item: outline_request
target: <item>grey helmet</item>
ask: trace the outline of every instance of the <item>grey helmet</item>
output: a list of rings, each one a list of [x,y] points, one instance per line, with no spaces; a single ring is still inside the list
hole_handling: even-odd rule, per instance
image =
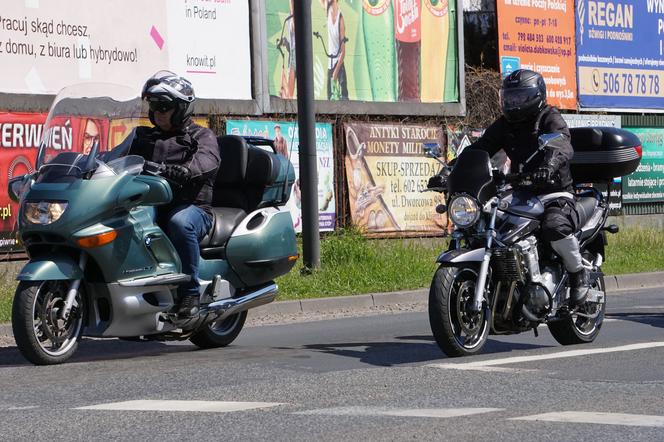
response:
[[[546,105],[546,100],[547,96],[546,87],[543,77],[538,73],[530,70],[522,69],[513,72],[506,76],[503,82],[500,92],[500,101],[503,114],[510,123],[524,122],[535,118]]]
[[[150,107],[149,116],[151,122],[155,125],[154,116],[154,109],[160,109],[167,110],[171,108],[176,108],[171,118],[171,125],[175,128],[180,128],[185,126],[193,113],[193,104],[196,99],[192,85],[188,80],[170,71],[163,70],[156,73],[146,81],[142,91],[141,98],[149,103]]]

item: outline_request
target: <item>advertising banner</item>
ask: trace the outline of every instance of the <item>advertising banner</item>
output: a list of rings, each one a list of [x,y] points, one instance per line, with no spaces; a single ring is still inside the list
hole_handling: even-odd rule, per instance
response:
[[[204,98],[229,99],[252,99],[249,5],[246,0],[114,0],[66,0],[62,1],[4,1],[0,19],[0,65],[12,67],[4,70],[0,93],[53,94],[64,86],[84,81],[120,83],[140,88],[147,78],[159,70],[168,69],[186,77],[193,82],[197,96]]]
[[[577,0],[577,53],[579,96],[580,106],[591,108],[636,109],[664,108],[664,57],[663,53],[664,13],[664,5],[661,1],[626,0],[615,2],[588,0]]]
[[[457,38],[457,14],[455,0],[357,0],[353,1],[315,0],[312,4],[314,94],[316,100],[354,100],[372,102],[442,103],[459,101]],[[295,97],[295,75],[296,71],[294,21],[291,0],[271,0],[266,2],[269,91],[272,96],[289,99]]]
[[[294,166],[296,176],[296,180],[286,207],[290,210],[296,231],[301,233],[302,227],[301,201],[299,177],[299,132],[297,123],[280,121],[238,120],[228,120],[226,124],[227,134],[243,136],[257,136],[275,140],[276,152],[290,159]],[[331,123],[316,123],[316,145],[318,164],[318,191],[319,225],[320,231],[331,231],[335,230],[336,212],[336,206],[334,189],[333,133]]]
[[[638,136],[642,143],[642,159],[637,171],[623,179],[623,203],[636,203],[659,202],[664,201],[664,128],[629,128],[629,130]]]
[[[546,83],[549,103],[561,109],[577,109],[575,59],[574,0],[526,0],[497,0],[498,31],[499,37],[499,53],[501,65],[501,72],[504,76],[517,69],[529,69],[542,74]]]
[[[389,124],[344,123],[347,152],[345,162],[350,204],[351,217],[354,224],[370,233],[393,234],[411,232],[442,232],[446,228],[447,220],[445,216],[437,213],[434,208],[443,202],[443,196],[435,192],[423,192],[426,188],[428,179],[440,170],[440,164],[435,160],[424,156],[423,143],[435,143],[444,147],[444,136],[442,128],[436,126]]]

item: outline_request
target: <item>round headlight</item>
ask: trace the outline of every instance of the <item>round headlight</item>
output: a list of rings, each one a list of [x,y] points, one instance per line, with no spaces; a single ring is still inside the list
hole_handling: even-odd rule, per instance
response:
[[[448,212],[451,220],[457,227],[464,228],[470,227],[479,219],[480,213],[477,202],[472,198],[464,196],[456,197],[451,201]]]
[[[41,201],[37,202],[31,201],[26,201],[23,206],[24,219],[28,222],[34,224],[48,225],[60,219],[62,215],[68,206],[68,202],[46,201]]]

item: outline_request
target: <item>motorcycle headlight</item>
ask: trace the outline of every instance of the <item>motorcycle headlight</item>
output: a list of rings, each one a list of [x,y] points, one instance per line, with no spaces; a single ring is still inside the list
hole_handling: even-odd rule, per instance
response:
[[[472,198],[464,196],[460,196],[453,199],[450,204],[448,212],[451,220],[458,228],[466,228],[471,226],[476,223],[480,215],[479,207],[476,201]]]
[[[37,202],[31,201],[26,201],[23,205],[23,215],[26,222],[34,224],[48,225],[60,219],[67,207],[69,203],[60,201],[41,201]]]

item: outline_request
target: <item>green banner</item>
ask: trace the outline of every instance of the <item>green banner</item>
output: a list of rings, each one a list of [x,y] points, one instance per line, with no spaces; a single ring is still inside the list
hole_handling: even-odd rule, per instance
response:
[[[629,128],[629,130],[638,136],[642,143],[643,154],[642,159],[637,171],[623,179],[623,203],[635,203],[658,202],[664,201],[664,128]]]
[[[457,38],[457,12],[454,0],[312,0],[314,95],[316,100],[350,100],[374,102],[438,103],[459,101]],[[292,0],[270,0],[266,6],[269,90],[271,95],[287,99],[296,98],[295,76],[296,72],[294,25]]]

